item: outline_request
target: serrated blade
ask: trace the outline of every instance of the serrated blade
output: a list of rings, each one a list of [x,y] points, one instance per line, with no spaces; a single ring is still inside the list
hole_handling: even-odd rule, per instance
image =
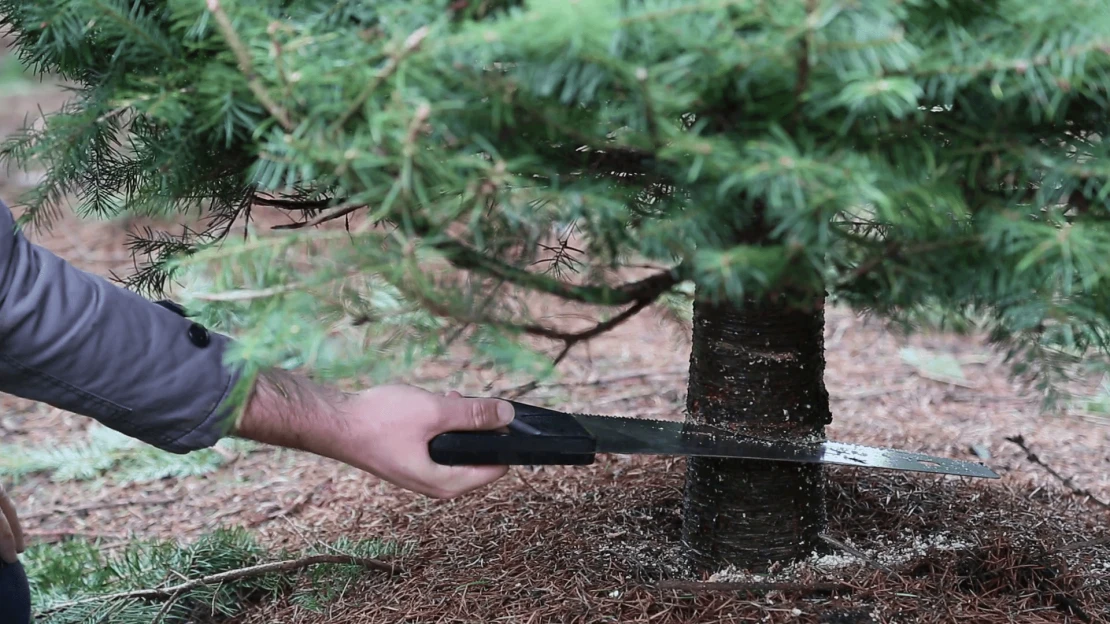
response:
[[[649,419],[571,414],[597,441],[597,452],[620,454],[651,454],[753,459],[793,462],[830,464],[998,479],[999,475],[989,468],[979,463],[926,455],[906,451],[830,441],[811,444],[768,440],[736,434],[720,428],[692,423]]]

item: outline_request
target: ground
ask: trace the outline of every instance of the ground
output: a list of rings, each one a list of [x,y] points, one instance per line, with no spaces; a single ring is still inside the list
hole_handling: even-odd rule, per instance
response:
[[[199,476],[134,483],[51,480],[47,474],[21,479],[10,489],[33,541],[49,542],[76,537],[97,539],[110,552],[132,536],[185,539],[216,527],[247,526],[268,546],[298,548],[342,536],[393,540],[413,547],[397,560],[404,572],[392,577],[371,571],[319,614],[283,600],[254,606],[236,622],[711,622],[728,621],[875,622],[1093,622],[1110,620],[1110,511],[1090,498],[1110,500],[1110,425],[1099,405],[1075,405],[1046,414],[1035,391],[1008,376],[1007,364],[978,337],[928,332],[908,339],[846,310],[832,308],[827,315],[828,382],[835,421],[828,434],[835,439],[987,462],[1003,478],[989,481],[841,468],[831,468],[829,550],[800,565],[758,579],[727,569],[709,579],[693,577],[682,567],[678,537],[684,462],[673,458],[601,457],[593,467],[519,469],[486,490],[451,502],[425,499],[333,462],[289,451],[255,449],[227,459],[219,470]],[[616,331],[570,353],[557,383],[539,387],[523,400],[571,411],[680,418],[689,350],[682,329],[648,313]],[[133,270],[125,245],[130,222],[88,222],[69,215],[52,230],[31,238],[85,270],[105,275]],[[0,403],[0,433],[5,447],[48,448],[83,442],[93,424],[85,418],[5,396]],[[439,362],[405,381],[431,389],[498,396],[516,385],[487,370],[445,376],[459,363]],[[63,100],[57,89],[9,78],[0,95],[0,135],[14,131],[37,105],[50,110]],[[0,197],[12,203],[35,174],[12,174],[0,182]],[[1007,437],[1020,436],[1044,463],[1072,481],[1062,484]],[[935,363],[960,362],[964,378],[950,378]],[[1076,389],[1097,394],[1099,379],[1086,379]]]

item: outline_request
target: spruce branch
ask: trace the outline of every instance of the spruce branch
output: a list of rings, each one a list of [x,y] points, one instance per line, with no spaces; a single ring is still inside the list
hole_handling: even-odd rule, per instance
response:
[[[982,241],[980,236],[974,235],[926,242],[914,245],[906,245],[893,241],[886,241],[881,252],[858,264],[845,279],[840,281],[839,286],[843,287],[873,272],[885,262],[892,259],[905,256],[920,254],[947,248],[963,246]]]
[[[353,203],[341,204],[317,215],[306,221],[287,224],[277,224],[270,229],[279,230],[285,230],[302,229],[316,226],[326,222],[342,218],[359,210],[367,207],[365,203],[355,202]]]
[[[648,298],[654,298],[681,282],[682,264],[640,280],[615,286],[575,285],[515,267],[485,255],[453,239],[447,238],[430,242],[432,246],[444,254],[448,261],[458,268],[478,271],[515,285],[558,297],[566,300],[596,305],[618,306],[641,301]]]
[[[657,149],[663,146],[664,143],[660,135],[659,126],[657,115],[652,99],[649,84],[650,75],[646,68],[637,68],[636,75],[643,99],[646,125],[647,130],[653,144]]]
[[[321,564],[355,565],[389,574],[398,574],[404,572],[400,566],[377,559],[349,555],[333,554],[316,554],[296,559],[267,563],[218,573],[186,581],[173,586],[126,591],[80,599],[52,605],[41,612],[43,616],[84,605],[105,602],[112,602],[124,600],[159,600],[172,599],[186,592],[202,587],[278,573],[286,573]]]
[[[662,295],[661,291],[646,296],[628,308],[607,321],[599,322],[587,329],[576,332],[567,332],[553,329],[540,325],[522,325],[517,328],[528,334],[561,341],[564,343],[564,351],[556,360],[557,364],[573,346],[612,330],[635,316],[658,299]]]
[[[962,66],[945,64],[932,67],[914,67],[909,69],[886,72],[885,77],[908,76],[921,78],[938,75],[953,76],[957,75],[974,76],[1009,71],[1025,74],[1032,68],[1041,68],[1056,64],[1065,64],[1074,62],[1080,57],[1096,52],[1110,56],[1110,39],[1096,39],[1083,44],[1075,45],[1054,53],[1043,53],[1030,58],[1012,58],[987,60],[979,63]]]
[[[1106,197],[1110,30],[1101,7],[1084,0],[1031,4],[1017,14],[968,1],[956,9],[906,9],[896,3],[865,3],[824,11],[822,2],[753,3],[748,0],[702,0],[622,5],[615,14],[603,3],[496,3],[497,20],[444,22],[442,10],[391,0],[368,3],[197,3],[184,13],[167,0],[0,0],[23,59],[76,85],[76,101],[6,144],[0,159],[43,170],[40,187],[25,201],[31,223],[43,222],[73,194],[105,214],[178,215],[206,209],[215,215],[206,230],[133,246],[152,261],[127,283],[159,290],[175,269],[217,271],[219,285],[252,276],[232,301],[281,294],[265,287],[326,279],[339,263],[299,257],[251,240],[232,250],[217,247],[234,222],[256,204],[290,212],[289,239],[321,246],[321,256],[345,255],[367,228],[395,227],[415,248],[443,258],[449,274],[594,306],[592,314],[620,315],[662,289],[666,298],[682,278],[734,302],[754,293],[837,290],[847,303],[894,318],[927,304],[959,310],[974,304],[1003,338],[1022,338],[1013,361],[1040,374],[1039,357],[1110,350],[1106,305],[1110,290],[1100,259],[1110,254]],[[364,334],[384,353],[401,344],[424,357],[443,347],[442,321],[424,305],[368,281],[345,288],[344,298],[277,297],[268,305],[202,306],[215,321],[265,329],[281,315],[373,317]],[[345,371],[356,369],[316,332],[258,339],[260,358],[278,361],[299,350]],[[430,287],[423,293],[438,304],[486,319],[540,324],[515,330],[573,343],[570,333],[498,311],[509,294],[494,292],[488,309],[446,300],[460,291]],[[386,245],[344,256],[347,265],[395,279],[404,250]],[[593,276],[584,267],[627,267],[639,257],[674,265],[642,281]],[[535,236],[573,223],[583,253]],[[341,233],[313,226],[348,218],[356,200],[373,216]],[[295,136],[313,119],[315,139]],[[190,264],[170,259],[204,249]],[[507,366],[530,365],[534,358],[513,358]]]
[[[796,79],[794,91],[795,108],[792,121],[795,127],[800,123],[802,115],[803,99],[809,85],[811,48],[813,35],[812,29],[808,27],[817,8],[817,0],[806,0],[806,20],[807,30],[799,40],[799,50],[796,69]]]
[[[457,268],[476,271],[516,286],[554,296],[565,300],[596,305],[619,306],[637,302],[646,298],[657,296],[681,282],[685,266],[681,264],[643,279],[615,286],[587,285],[576,285],[516,267],[498,259],[490,257],[449,236],[436,234],[430,222],[418,215],[410,213],[403,216],[407,225],[430,246],[444,255],[445,259]]]
[[[273,297],[305,288],[312,285],[305,282],[295,282],[261,289],[241,289],[212,293],[200,293],[194,294],[194,298],[201,301],[222,302],[241,302]]]
[[[299,198],[288,198],[267,196],[254,193],[251,199],[253,204],[270,207],[278,208],[284,210],[292,210],[309,212],[326,209],[332,205],[333,200],[329,198],[314,200]]]
[[[475,314],[461,314],[447,305],[432,299],[417,289],[405,289],[406,293],[415,298],[436,315],[466,323],[499,327],[503,329],[558,341],[563,343],[562,349],[553,361],[554,366],[559,364],[574,346],[610,331],[614,329],[638,314],[657,300],[668,291],[669,287],[647,292],[635,301],[633,305],[606,321],[601,321],[586,329],[574,332],[560,330],[537,324],[519,324],[497,319],[481,313]]]
[[[419,48],[429,33],[428,26],[422,26],[411,33],[404,41],[399,51],[393,54],[374,78],[355,99],[343,114],[329,128],[328,132],[333,134],[345,125],[348,120],[358,112],[380,86],[397,70],[404,58]]]
[[[230,18],[222,7],[219,0],[207,0],[207,7],[216,19],[218,26],[228,45],[236,56],[240,70],[247,80],[248,86],[257,99],[287,132],[292,132],[295,128],[287,112],[273,100],[262,84],[254,68],[249,50],[236,31]]]
[[[661,293],[650,299],[646,299],[637,303],[613,318],[596,324],[592,327],[578,332],[570,333],[561,332],[535,325],[523,326],[522,330],[530,334],[563,341],[562,348],[552,361],[551,366],[556,368],[576,345],[612,330],[635,316],[660,297]],[[518,399],[536,389],[539,385],[539,380],[533,380],[511,390],[507,396],[512,399]]]

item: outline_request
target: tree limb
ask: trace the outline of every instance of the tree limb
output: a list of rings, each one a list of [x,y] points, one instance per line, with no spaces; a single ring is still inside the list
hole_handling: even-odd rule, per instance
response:
[[[456,268],[475,270],[513,284],[569,300],[588,304],[618,306],[641,301],[648,298],[654,299],[671,287],[681,282],[681,265],[640,280],[613,287],[572,285],[558,280],[517,268],[486,256],[453,239],[429,242],[434,247],[445,255]]]
[[[251,91],[263,106],[279,123],[286,132],[294,131],[294,126],[287,112],[271,98],[259,80],[252,63],[248,48],[239,37],[230,18],[220,4],[219,0],[207,0],[207,7],[215,18],[218,26],[226,41],[236,56],[240,70],[244,75]]]
[[[552,362],[552,366],[556,366],[564,360],[574,346],[608,331],[623,323],[637,314],[657,299],[658,295],[650,299],[641,301],[608,321],[600,322],[589,329],[574,333],[567,333],[561,332],[537,325],[522,326],[520,329],[530,334],[559,340],[563,341],[563,347]],[[518,399],[537,388],[539,383],[536,379],[514,389],[508,394],[509,398]]]
[[[325,199],[312,200],[306,199],[292,199],[262,196],[254,193],[251,197],[252,203],[264,206],[277,208],[285,210],[312,211],[325,209],[331,206],[333,200],[329,198]]]
[[[491,325],[512,331],[517,331],[532,335],[560,341],[564,343],[564,348],[554,362],[559,363],[574,345],[590,339],[613,329],[634,316],[659,298],[666,290],[650,293],[630,307],[607,321],[602,321],[587,329],[576,332],[567,332],[536,324],[517,324],[488,317],[458,314],[442,304],[427,297],[421,292],[402,287],[403,292],[417,299],[433,314],[466,323]]]
[[[880,253],[867,259],[859,264],[842,280],[836,285],[841,288],[871,273],[885,262],[904,256],[926,253],[937,250],[980,242],[982,237],[975,235],[970,235],[946,240],[929,241],[914,245],[904,245],[892,240],[887,242]]]
[[[600,322],[588,329],[577,332],[565,332],[538,325],[527,325],[519,326],[520,330],[529,334],[562,341],[566,345],[565,352],[576,344],[590,339],[611,330],[634,316],[656,300],[661,292],[636,302],[633,306],[632,306],[607,321]]]
[[[418,300],[431,312],[441,317],[453,319],[464,323],[493,325],[512,331],[519,331],[527,334],[561,341],[564,345],[553,361],[553,367],[562,362],[574,346],[611,330],[633,317],[650,305],[666,292],[669,288],[662,288],[649,292],[627,309],[607,321],[600,322],[587,329],[575,332],[567,332],[536,324],[516,324],[478,315],[461,317],[439,302],[431,299],[418,290],[399,287],[403,292]],[[518,398],[538,387],[538,380],[516,387],[509,398]]]
[[[806,0],[806,13],[807,29],[800,39],[798,58],[796,62],[796,78],[794,91],[795,107],[793,112],[792,123],[795,127],[799,124],[802,118],[803,100],[809,86],[810,68],[810,56],[812,33],[812,29],[808,27],[810,18],[817,8],[815,0]]]
[[[394,74],[404,58],[419,48],[429,32],[429,26],[422,26],[410,34],[405,40],[400,50],[391,56],[385,65],[356,97],[346,110],[328,129],[328,134],[334,134],[354,115],[362,108],[377,88],[381,86],[390,76]]]
[[[614,286],[600,285],[575,285],[544,275],[531,272],[489,257],[453,238],[445,236],[433,238],[431,225],[414,215],[409,215],[405,220],[427,244],[441,253],[456,268],[477,271],[515,285],[558,297],[566,300],[596,305],[619,306],[637,302],[647,298],[656,298],[664,292],[682,281],[683,265],[680,264],[643,279]],[[299,229],[312,226],[347,215],[366,205],[355,202],[346,202],[305,222],[274,226],[274,229]],[[263,199],[260,203],[281,207],[287,205],[284,200]]]
[[[321,213],[306,221],[287,224],[274,225],[271,229],[278,230],[284,230],[301,229],[318,225],[325,222],[341,218],[356,211],[366,207],[366,204],[355,202],[356,203],[342,204]]]

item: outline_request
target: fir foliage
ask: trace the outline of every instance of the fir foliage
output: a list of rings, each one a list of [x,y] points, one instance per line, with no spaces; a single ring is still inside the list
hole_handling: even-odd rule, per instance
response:
[[[131,542],[111,557],[104,554],[96,544],[83,540],[69,540],[55,545],[33,544],[23,556],[32,591],[33,606],[40,624],[74,624],[90,622],[110,622],[114,624],[176,624],[223,621],[241,614],[255,604],[287,595],[306,608],[319,608],[341,597],[346,589],[366,574],[381,574],[358,566],[342,565],[318,565],[299,572],[265,574],[197,587],[167,599],[105,598],[113,594],[180,585],[187,581],[267,563],[322,553],[371,558],[394,555],[401,551],[395,545],[375,540],[341,540],[304,553],[269,552],[243,529],[220,529],[186,545],[163,541]]]
[[[76,86],[71,106],[6,142],[7,162],[46,167],[46,180],[25,198],[25,222],[47,225],[70,193],[78,194],[83,213],[205,214],[208,227],[165,243],[145,242],[153,262],[128,285],[158,291],[177,279],[202,318],[238,335],[242,348],[233,356],[255,365],[308,365],[325,378],[366,372],[385,377],[462,339],[476,346],[483,363],[548,370],[504,336],[539,335],[571,345],[581,340],[530,318],[519,296],[532,291],[591,306],[603,330],[688,283],[703,300],[787,299],[808,302],[820,295],[912,326],[923,312],[977,323],[1011,353],[1018,371],[1060,372],[1077,358],[1106,354],[1110,316],[1107,133],[1110,86],[1110,14],[1102,0],[811,0],[800,2],[665,0],[547,2],[444,0],[0,0],[23,60],[36,71],[56,73]],[[228,228],[259,206],[277,207],[302,222],[359,213],[351,231],[306,227],[228,239]],[[625,267],[649,263],[663,269],[645,281],[622,282]]]
[[[172,454],[130,438],[103,426],[93,424],[88,433],[87,440],[66,446],[31,446],[24,444],[0,446],[0,477],[21,477],[34,474],[48,473],[54,482],[88,481],[107,476],[116,484],[146,483],[168,478],[182,478],[207,474],[216,471],[240,453],[249,452],[256,444],[245,440],[230,438],[222,440],[213,448],[204,449],[187,454]]]

